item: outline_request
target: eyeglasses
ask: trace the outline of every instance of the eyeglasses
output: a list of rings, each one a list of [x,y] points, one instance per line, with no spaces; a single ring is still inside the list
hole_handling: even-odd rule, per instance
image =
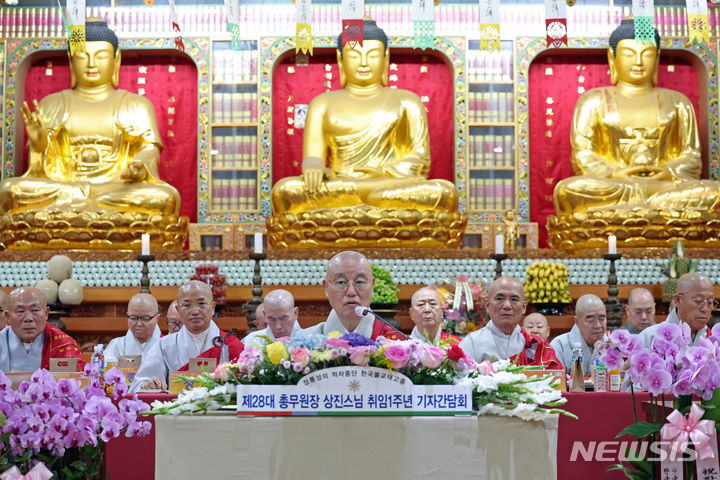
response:
[[[192,310],[193,307],[196,307],[201,310],[206,308],[210,306],[210,303],[202,300],[201,301],[195,302],[184,302],[178,305],[178,307],[184,310]]]
[[[707,306],[714,310],[718,308],[720,304],[717,300],[711,299],[706,299],[699,297],[691,299],[691,301],[696,304],[697,308],[703,308],[703,306]],[[678,293],[679,296],[684,296],[684,293]]]
[[[142,316],[132,315],[128,315],[128,319],[133,322],[137,322],[139,321],[143,323],[148,323],[159,314],[157,313],[151,316],[149,315]]]
[[[352,284],[357,292],[364,291],[368,290],[371,286],[371,282],[364,278],[358,278],[353,281],[349,281],[345,279],[339,279],[335,281],[327,280],[328,282],[334,290],[341,292],[347,291],[350,285]]]
[[[167,321],[168,327],[174,328],[178,328],[182,327],[182,323],[181,322],[177,322]]]

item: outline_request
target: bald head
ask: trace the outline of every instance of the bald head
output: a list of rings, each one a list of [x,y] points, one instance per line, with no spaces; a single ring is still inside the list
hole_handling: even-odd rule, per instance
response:
[[[369,260],[361,253],[354,251],[343,251],[333,256],[328,262],[327,271],[334,269],[341,269],[345,263],[357,263],[368,267],[366,268],[371,269]]]
[[[186,293],[186,292],[195,290],[202,293],[207,296],[208,295],[212,298],[212,291],[210,287],[207,283],[196,280],[190,280],[181,286],[178,290],[176,296],[176,300],[179,304],[180,295]]]
[[[491,283],[488,289],[487,311],[491,320],[496,327],[505,334],[508,335],[512,333],[518,325],[526,309],[527,304],[524,300],[524,289],[522,284],[517,280],[511,277],[500,277]]]
[[[12,291],[9,295],[7,301],[7,309],[4,314],[13,332],[25,343],[31,343],[45,330],[47,319],[49,314],[49,310],[46,304],[46,298],[44,293],[36,288],[32,287],[20,287]]]
[[[263,329],[267,327],[267,323],[265,319],[264,310],[264,304],[262,303],[256,307],[255,314],[255,327],[258,329]]]
[[[581,332],[583,338],[589,347],[593,347],[597,341],[601,339],[607,328],[606,317],[606,310],[603,301],[595,295],[591,294],[586,294],[577,299],[576,306],[575,324]]]
[[[141,344],[146,342],[152,335],[157,325],[159,310],[157,301],[152,295],[145,293],[139,293],[130,298],[128,305],[128,328]]]
[[[168,327],[168,332],[169,334],[178,332],[182,327],[182,324],[180,314],[178,310],[178,305],[176,300],[173,300],[169,306],[166,315]]]
[[[488,296],[490,297],[501,288],[507,288],[511,289],[521,296],[521,299],[524,299],[524,288],[521,282],[516,279],[512,277],[506,276],[502,276],[495,280],[491,283],[488,289]]]
[[[714,297],[714,290],[713,285],[707,277],[701,273],[697,272],[691,272],[681,276],[678,280],[676,292],[673,298],[674,302],[677,307],[677,313],[681,321],[687,323],[693,333],[705,327],[710,319],[713,307]]]
[[[631,290],[628,296],[628,301],[626,307],[627,322],[636,332],[640,332],[654,323],[655,311],[655,302],[653,294],[646,288],[639,287]]]
[[[436,290],[432,288],[428,287],[422,287],[413,294],[411,298],[411,306],[416,305],[418,299],[422,297],[423,298],[430,298],[437,302],[438,304],[442,305],[442,300],[440,296]]]
[[[547,340],[550,334],[550,330],[547,318],[540,313],[535,312],[526,316],[523,321],[522,328],[531,334],[539,336]]]
[[[7,299],[8,295],[5,291],[0,289],[0,330],[6,326],[6,319],[3,313],[7,308]]]
[[[157,312],[159,310],[157,301],[151,294],[145,293],[137,293],[130,298],[128,305],[128,311],[132,307],[141,307],[149,309],[151,311]]]
[[[213,300],[212,290],[206,283],[195,280],[191,280],[180,287],[177,292],[177,301],[182,323],[189,332],[196,335],[202,333],[208,329],[214,313],[215,304]]]
[[[292,295],[289,291],[281,289],[270,291],[264,298],[263,303],[266,307],[276,308],[280,307],[289,308],[294,308],[294,299]]]
[[[329,261],[323,286],[330,305],[334,310],[343,326],[349,331],[354,331],[363,318],[358,316],[355,310],[357,306],[368,307],[371,302],[375,280],[372,274],[371,264],[365,256],[356,251],[347,251],[336,254]]]
[[[268,326],[271,330],[275,338],[289,337],[291,334],[298,315],[298,308],[294,306],[294,299],[291,293],[286,290],[279,289],[272,291],[266,295],[263,302],[264,308],[263,314]]]
[[[409,312],[410,316],[414,323],[418,332],[423,336],[427,336],[431,341],[435,340],[442,322],[443,314],[442,301],[437,291],[431,288],[423,287],[416,291],[411,298],[411,306]]]

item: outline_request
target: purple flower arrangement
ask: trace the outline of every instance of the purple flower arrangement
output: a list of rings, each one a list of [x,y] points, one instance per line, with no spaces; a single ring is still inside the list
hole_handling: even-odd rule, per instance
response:
[[[149,405],[137,399],[120,399],[128,392],[124,376],[116,367],[107,371],[103,378],[95,365],[87,364],[84,375],[90,379],[89,385],[81,389],[79,380],[63,378],[57,381],[49,371],[41,369],[32,374],[30,381],[22,382],[17,390],[11,390],[11,380],[0,370],[0,473],[15,465],[25,474],[38,462],[43,462],[53,473],[55,478],[98,478],[103,452],[104,443],[124,432],[126,437],[149,435],[151,427],[150,421],[138,421],[139,412],[148,410]],[[113,392],[108,397],[102,381]]]
[[[655,395],[671,393],[677,397],[694,394],[707,401],[711,399],[715,388],[720,387],[720,324],[713,327],[711,336],[699,339],[696,346],[690,346],[691,333],[688,325],[684,322],[679,325],[663,323],[657,327],[655,338],[650,349],[644,347],[639,337],[624,330],[615,330],[601,351],[600,359],[609,369],[618,368],[625,368],[633,384],[642,388]]]

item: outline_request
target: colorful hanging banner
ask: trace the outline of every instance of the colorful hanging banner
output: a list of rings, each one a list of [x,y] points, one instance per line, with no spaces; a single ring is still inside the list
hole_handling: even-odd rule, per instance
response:
[[[704,43],[708,45],[710,41],[709,30],[708,9],[706,1],[694,0],[688,0],[686,1],[689,32],[689,39],[699,44]]]
[[[179,51],[184,52],[185,48],[183,40],[181,35],[181,31],[180,27],[177,13],[174,0],[169,0],[169,4],[171,13],[172,28],[175,35],[175,46]]]
[[[239,12],[239,0],[224,0],[226,10],[227,24],[227,29],[231,36],[231,46],[233,50],[240,51],[241,49],[240,29]]]
[[[312,9],[311,0],[296,0],[296,53],[301,50],[303,54],[313,54],[312,21]]]
[[[86,4],[85,0],[67,0],[67,17],[70,54],[73,55],[86,52],[85,43],[86,39],[85,34],[85,16]]]
[[[490,52],[500,52],[500,23],[499,0],[479,0],[480,8],[480,49]]]
[[[435,16],[434,11],[435,6],[433,0],[412,0],[412,16],[414,32],[413,47],[424,49],[433,47],[434,41],[434,20]]]
[[[363,46],[363,26],[364,0],[342,0],[341,5],[342,31],[342,48],[348,43],[352,49],[357,45]]]
[[[654,26],[654,0],[632,0],[632,11],[634,18],[635,40],[642,43],[655,43]]]
[[[564,1],[552,0],[545,0],[546,28],[546,38],[547,46],[557,48],[563,45],[568,46],[567,29],[567,22],[566,5]]]

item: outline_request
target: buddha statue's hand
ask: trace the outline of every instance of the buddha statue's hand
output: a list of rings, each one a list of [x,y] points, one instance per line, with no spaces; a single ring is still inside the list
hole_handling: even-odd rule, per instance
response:
[[[36,152],[44,152],[48,143],[48,130],[43,120],[37,100],[33,100],[33,105],[34,111],[31,111],[27,103],[24,100],[22,108],[22,114],[28,135],[31,149]]]
[[[303,160],[302,169],[302,179],[304,183],[305,192],[312,194],[317,193],[323,181],[327,174],[327,170],[322,159],[315,157],[307,157]]]
[[[614,179],[623,180],[632,182],[643,181],[668,181],[674,179],[671,170],[665,167],[657,166],[632,166],[616,170],[611,177]]]
[[[148,176],[149,172],[146,165],[143,161],[136,159],[132,159],[127,168],[122,172],[121,177],[124,181],[131,182],[138,182],[144,180]]]

